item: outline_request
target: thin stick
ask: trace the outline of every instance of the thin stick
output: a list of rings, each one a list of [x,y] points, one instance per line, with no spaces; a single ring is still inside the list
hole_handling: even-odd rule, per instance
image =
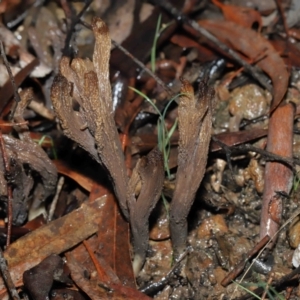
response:
[[[45,1],[46,0],[36,0],[31,7],[30,7],[23,12],[19,15],[13,20],[6,23],[7,28],[11,29],[16,26],[25,19],[28,14],[30,8],[33,7],[37,7],[42,5]],[[1,2],[1,0],[0,0],[0,4]]]
[[[0,39],[0,52],[5,66],[9,75],[14,92],[14,96],[16,103],[13,108],[13,109],[9,117],[9,120],[12,120],[16,109],[17,105],[21,100],[13,75],[8,62],[7,59],[2,41]]]
[[[266,296],[270,286],[271,286],[271,284],[274,278],[274,273],[272,273],[267,282],[267,285],[266,285],[263,293],[261,297],[261,300],[265,300],[266,298]]]
[[[29,122],[27,121],[23,121],[25,122],[10,123],[0,123],[0,127],[10,127],[17,126],[28,125]]]
[[[179,21],[187,24],[216,45],[220,49],[226,52],[232,59],[245,68],[245,72],[246,71],[254,78],[264,87],[271,92],[273,87],[266,81],[265,77],[262,73],[258,67],[253,66],[249,64],[241,58],[239,54],[230,48],[225,44],[219,40],[217,38],[204,28],[200,26],[197,22],[189,18],[178,10],[168,2],[166,1],[152,0],[155,4],[163,8],[175,18]]]
[[[246,255],[246,258],[244,259],[235,266],[233,270],[228,273],[226,277],[222,280],[221,285],[225,287],[237,277],[243,270],[247,261],[248,261],[263,248],[270,239],[270,237],[269,236],[265,236],[262,240],[257,243],[254,248],[249,251]]]
[[[192,252],[192,250],[191,248],[187,248],[184,253],[182,253],[174,265],[168,273],[157,282],[154,282],[145,287],[140,289],[140,291],[148,295],[152,295],[158,292],[163,289],[163,288],[169,281],[172,275],[179,270],[181,264],[183,260],[188,254]]]
[[[50,207],[48,216],[47,221],[48,222],[50,222],[52,220],[55,210],[59,197],[60,194],[65,181],[65,177],[63,176],[61,176],[58,181],[55,195],[53,199]]]
[[[149,75],[160,85],[168,92],[168,94],[172,95],[173,93],[171,89],[153,72],[142,62],[135,57],[127,50],[121,45],[116,42],[117,41],[112,40],[112,44],[118,48],[126,55],[132,59],[135,63]]]
[[[65,56],[66,55],[69,53],[70,44],[72,37],[74,29],[75,31],[75,26],[79,23],[82,16],[86,11],[92,2],[94,0],[87,0],[82,10],[73,18],[71,16],[71,22],[69,30],[67,36],[65,40],[65,44],[64,48],[62,52]],[[64,5],[62,6],[65,10],[66,16],[69,17],[70,17],[71,11],[67,5],[68,2],[67,1],[63,1]],[[68,8],[68,12],[67,10]]]
[[[10,244],[11,237],[12,223],[12,202],[13,198],[12,193],[12,187],[9,181],[7,179],[7,235],[6,246],[7,248]],[[9,161],[5,147],[5,145],[2,134],[2,132],[0,129],[0,148],[2,153],[2,157],[5,171],[6,175],[11,174],[11,170]]]
[[[83,243],[91,258],[96,269],[98,277],[101,282],[105,282],[106,283],[110,282],[110,280],[109,276],[102,267],[99,263],[94,252],[89,244],[88,240],[84,240]]]
[[[225,152],[227,160],[232,154],[233,154],[237,152],[244,152],[249,151],[258,153],[265,157],[266,160],[271,161],[277,161],[287,165],[293,169],[295,172],[296,170],[294,164],[300,165],[300,159],[294,158],[290,158],[288,157],[275,154],[266,150],[261,149],[254,146],[250,144],[239,145],[229,146],[223,143],[215,137],[212,137],[212,140],[220,145]]]

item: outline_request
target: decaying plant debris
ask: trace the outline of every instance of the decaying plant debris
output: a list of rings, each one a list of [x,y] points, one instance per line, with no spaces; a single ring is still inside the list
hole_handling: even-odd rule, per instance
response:
[[[71,63],[66,57],[62,58],[60,66],[60,75],[55,77],[51,94],[55,110],[61,122],[64,133],[75,141],[83,148],[90,153],[93,158],[107,168],[113,181],[114,189],[118,198],[120,206],[124,215],[130,222],[132,231],[136,270],[140,270],[145,259],[149,237],[148,230],[148,217],[159,199],[162,189],[164,178],[162,156],[158,149],[152,151],[138,163],[132,178],[139,176],[142,187],[137,201],[134,196],[137,183],[129,182],[126,173],[125,162],[113,117],[109,72],[110,41],[107,28],[103,21],[99,19],[94,19],[92,26],[96,40],[92,64],[91,60],[73,59]],[[75,104],[80,105],[79,111],[74,110]],[[73,104],[73,99],[78,102]]]
[[[10,163],[12,167],[11,174],[8,176],[12,176],[10,183],[6,174],[6,180],[3,175],[5,175],[3,161],[1,163],[2,175],[1,197],[7,197],[7,185],[11,184],[14,186],[13,193],[13,225],[19,225],[23,224],[27,217],[27,213],[28,198],[34,184],[33,171],[40,175],[39,176],[40,180],[36,182],[36,186],[34,191],[35,195],[35,201],[34,205],[36,208],[48,197],[54,193],[57,177],[57,172],[55,167],[44,151],[29,137],[28,129],[27,125],[16,125],[14,128],[18,132],[19,138],[3,134],[3,140],[8,157],[10,157]],[[24,110],[30,101],[32,96],[32,90],[24,90],[21,94],[21,101],[18,106],[14,116],[15,124],[21,124],[25,122],[23,118]],[[25,166],[29,166],[30,172],[26,170]]]
[[[51,96],[54,108],[60,120],[65,134],[76,142],[83,148],[91,154],[96,161],[103,164],[108,170],[113,182],[114,189],[124,216],[128,219],[129,215],[125,192],[128,184],[128,179],[121,146],[116,127],[114,123],[111,98],[111,92],[109,78],[109,60],[111,44],[106,25],[99,19],[94,19],[92,26],[96,41],[93,56],[93,62],[87,59],[74,59],[70,62],[67,57],[62,58],[60,65],[60,75],[56,76],[53,83]],[[80,106],[77,112],[74,108],[74,105]],[[77,103],[73,103],[74,99]]]
[[[137,164],[130,180],[127,192],[129,201],[133,201],[130,204],[130,222],[132,231],[134,254],[133,268],[136,275],[138,274],[145,260],[148,247],[149,233],[149,218],[150,214],[156,205],[161,195],[164,179],[163,159],[161,151],[155,147],[147,156],[142,158]],[[138,185],[140,185],[140,191],[138,194],[137,200],[135,202],[135,192]]]
[[[176,258],[182,253],[186,247],[187,231],[187,217],[200,184],[205,172],[212,127],[212,116],[214,101],[214,93],[203,81],[200,85],[199,90],[199,95],[195,95],[192,87],[187,81],[183,81],[181,90],[181,94],[178,111],[179,125],[178,168],[177,168],[175,188],[170,209],[170,223],[171,237]]]
[[[300,20],[291,11],[300,12],[297,0],[247,1],[232,0],[194,1],[187,0],[151,1],[18,1],[1,0],[0,9],[0,239],[4,252],[0,251],[0,299],[102,299],[247,299],[252,297],[248,288],[263,299],[285,298],[294,300],[299,298],[299,251],[300,247],[299,170],[300,54]]]

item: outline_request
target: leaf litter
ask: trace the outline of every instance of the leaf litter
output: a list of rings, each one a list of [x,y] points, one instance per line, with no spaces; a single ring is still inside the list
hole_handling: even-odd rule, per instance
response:
[[[281,15],[273,5],[267,13],[260,5],[255,12],[233,0],[226,4],[216,1],[209,5],[186,1],[181,9],[179,1],[172,1],[180,11],[176,11],[168,3],[162,7],[131,1],[133,15],[142,8],[148,12],[148,18],[134,17],[129,37],[117,40],[130,50],[131,54],[121,52],[122,47],[111,48],[112,26],[108,28],[105,24],[113,24],[123,6],[108,4],[107,12],[97,1],[36,3],[16,1],[9,5],[5,2],[1,7],[3,29],[0,36],[4,46],[3,61],[7,55],[10,66],[19,70],[14,77],[18,92],[7,76],[1,90],[1,123],[0,208],[3,247],[9,245],[3,254],[8,266],[0,265],[6,282],[1,281],[0,297],[39,299],[49,298],[92,299],[190,299],[246,299],[248,288],[262,296],[261,286],[269,286],[266,292],[269,297],[290,293],[290,299],[298,299],[298,289],[289,280],[298,276],[297,269],[292,271],[293,250],[300,244],[297,217],[289,230],[286,226],[277,237],[277,231],[291,215],[297,216],[298,144],[298,121],[294,114],[300,103],[297,63],[290,50],[280,54],[272,45],[275,32],[281,39],[285,31],[280,22],[266,23],[265,16],[271,13]],[[47,215],[56,190],[57,172],[66,177],[54,210],[54,220],[42,226],[29,220],[33,211]],[[209,33],[204,39],[198,31],[190,28],[190,16]],[[169,23],[153,41],[160,13],[164,22]],[[22,226],[31,230],[26,236],[18,237],[16,229]],[[142,70],[155,64],[156,76]],[[150,63],[151,44],[156,45],[156,55]],[[255,257],[264,241],[270,238],[271,242]],[[263,89],[272,85],[272,101]],[[162,120],[169,137],[162,139]],[[52,114],[53,108],[58,122],[44,116]],[[167,104],[172,97],[177,97],[176,103]],[[241,289],[231,281],[239,279]],[[27,12],[19,16],[20,6]],[[95,15],[100,10],[104,21]],[[136,70],[136,58],[142,60]],[[41,139],[37,143],[31,139],[37,136]],[[47,276],[38,275],[46,269]],[[292,39],[285,37],[286,46]],[[136,47],[136,43],[142,43],[145,47]],[[156,114],[167,108],[166,114]],[[31,100],[39,105],[28,105]],[[249,19],[243,19],[246,10]],[[276,171],[267,171],[273,165]],[[157,83],[156,75],[163,79]],[[151,103],[144,102],[145,95]],[[179,21],[174,16],[183,16]]]

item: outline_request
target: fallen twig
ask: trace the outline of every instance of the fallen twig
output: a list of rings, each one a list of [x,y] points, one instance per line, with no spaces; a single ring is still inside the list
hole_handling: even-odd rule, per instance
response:
[[[292,186],[293,178],[293,172],[292,167],[286,165],[281,162],[267,162],[265,167],[263,201],[262,205],[260,229],[260,237],[262,238],[266,235],[273,237],[280,227],[282,216],[282,198],[275,192],[282,191],[289,194]],[[293,152],[292,148],[293,140],[294,107],[291,103],[284,106],[277,108],[270,118],[267,145],[267,151],[279,155],[286,157],[286,159],[292,159]],[[274,239],[270,246],[275,243],[276,239]]]
[[[245,259],[244,259],[235,266],[233,270],[228,273],[226,277],[222,280],[221,285],[225,287],[232,281],[242,272],[244,268],[246,263],[265,246],[270,239],[270,237],[269,236],[265,236],[262,240],[257,243],[256,246],[247,253]]]
[[[165,285],[167,285],[172,275],[177,272],[178,268],[179,269],[182,262],[185,257],[192,251],[190,247],[186,249],[184,253],[182,253],[174,265],[168,273],[158,281],[157,282],[153,282],[147,286],[144,286],[146,287],[140,289],[140,291],[148,295],[153,295],[157,293],[161,290],[162,290]]]
[[[7,233],[6,246],[7,248],[10,244],[11,237],[12,223],[13,207],[12,209],[13,194],[11,181],[7,180]],[[5,172],[6,178],[7,179],[11,177],[9,176],[12,176],[11,172],[10,161],[8,157],[7,152],[5,146],[5,144],[2,133],[0,130],[0,147],[2,154],[3,164]]]
[[[68,56],[70,55],[70,49],[71,45],[70,45],[74,29],[75,29],[75,27],[79,22],[81,18],[88,8],[92,2],[92,0],[89,0],[85,1],[85,4],[81,11],[74,17],[71,14],[70,16],[70,11],[67,12],[68,6],[68,2],[66,1],[61,1],[65,4],[61,6],[65,9],[66,16],[70,17],[71,18],[71,22],[69,27],[67,36],[65,40],[65,45],[63,50],[62,51],[63,55]]]

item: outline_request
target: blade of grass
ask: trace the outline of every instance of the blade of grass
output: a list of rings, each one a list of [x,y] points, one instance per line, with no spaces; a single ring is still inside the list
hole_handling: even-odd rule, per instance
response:
[[[171,138],[175,131],[178,124],[178,119],[177,117],[174,123],[170,129],[167,133],[167,137],[166,142],[169,143]]]
[[[161,25],[161,13],[158,18],[154,39],[153,44],[151,50],[151,69],[154,74],[156,67],[156,55],[157,41],[161,33],[161,29],[160,31]]]
[[[44,135],[40,138],[42,139],[36,140],[38,139],[34,139],[32,140],[38,144],[38,145],[42,147],[45,140],[47,137],[50,141],[52,153],[54,159],[58,159],[56,150],[54,145],[53,138],[51,136],[47,135]]]
[[[157,123],[158,146],[158,147],[163,154],[164,160],[164,168],[167,173],[167,176],[170,180],[171,176],[170,171],[168,163],[170,152],[170,141],[171,137],[175,131],[176,128],[178,123],[178,120],[176,120],[170,130],[167,129],[165,123],[165,117],[168,109],[172,103],[174,101],[182,94],[179,94],[173,97],[167,104],[162,113],[159,110],[153,101],[146,95],[140,91],[132,87],[128,87],[142,97],[153,107],[158,114],[159,116]]]
[[[254,293],[250,290],[245,287],[239,283],[235,281],[234,282],[235,284],[243,290],[250,294],[257,299],[261,299],[258,295]]]
[[[132,90],[136,93],[142,97],[148,102],[150,103],[152,107],[153,107],[160,117],[162,117],[162,114],[161,113],[153,101],[146,95],[140,91],[134,88],[135,87],[130,87],[128,88]]]

